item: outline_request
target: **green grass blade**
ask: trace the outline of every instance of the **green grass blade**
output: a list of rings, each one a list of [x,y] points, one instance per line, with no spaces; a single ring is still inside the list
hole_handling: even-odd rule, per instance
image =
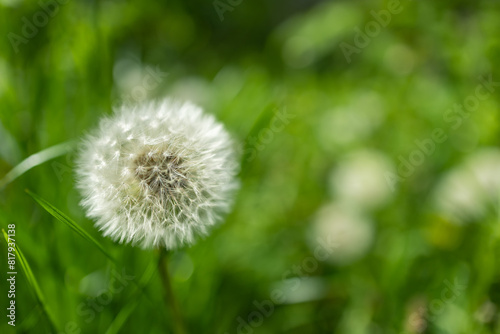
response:
[[[70,227],[74,231],[82,237],[88,241],[96,246],[106,257],[112,261],[113,265],[117,266],[117,261],[108,253],[102,245],[89,234],[84,230],[75,222],[62,212],[36,194],[27,189],[25,191],[38,203],[50,214],[58,220],[64,223]],[[132,282],[151,302],[151,299],[145,291],[145,286],[142,285],[134,280]]]
[[[106,334],[118,334],[125,323],[130,316],[138,305],[139,304],[139,300],[140,299],[136,298],[132,300],[127,304],[127,305],[123,307],[115,318],[106,332]]]
[[[121,330],[121,329],[140,302],[140,297],[144,292],[145,287],[147,286],[153,277],[156,272],[156,265],[155,261],[152,261],[145,270],[141,278],[136,286],[136,289],[132,295],[132,298],[130,298],[130,302],[124,307],[120,311],[111,324],[105,334],[118,334]]]
[[[74,142],[70,141],[50,147],[32,155],[27,158],[21,162],[17,165],[3,177],[0,181],[0,189],[2,188],[32,168],[41,164],[47,161],[55,158],[65,154],[71,151],[74,147]]]
[[[52,327],[57,331],[58,328],[55,323],[54,318],[50,309],[46,303],[45,299],[42,292],[32,271],[26,259],[20,249],[18,245],[14,241],[14,249],[16,256],[17,263],[19,263],[27,279],[28,283],[38,302],[42,308],[48,319]],[[8,246],[10,242],[10,239],[4,229],[2,229],[2,232]]]
[[[51,215],[61,222],[65,224],[82,237],[91,243],[95,246],[107,257],[112,261],[116,262],[114,258],[105,250],[103,246],[88,233],[84,230],[75,222],[62,212],[56,208],[51,204],[37,195],[30,191],[31,190],[26,189],[26,192]]]
[[[252,147],[249,146],[251,142],[250,138],[254,137],[255,138],[259,136],[260,131],[269,127],[274,115],[276,112],[277,106],[273,105],[269,105],[264,109],[256,119],[253,124],[244,142],[243,151],[241,155],[241,176],[245,175],[248,171],[250,167],[249,154],[247,153],[247,149]]]

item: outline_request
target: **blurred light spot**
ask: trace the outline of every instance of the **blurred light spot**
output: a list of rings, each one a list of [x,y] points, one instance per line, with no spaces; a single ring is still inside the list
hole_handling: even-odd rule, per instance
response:
[[[385,176],[387,172],[394,173],[394,166],[382,153],[372,150],[361,150],[350,154],[346,158],[340,162],[338,166],[332,173],[330,182],[332,193],[338,196],[340,200],[346,201],[359,207],[370,209],[378,207],[386,203],[391,196],[392,192],[386,181]]]
[[[490,148],[481,150],[468,156],[462,164],[452,170],[440,181],[435,190],[433,196],[437,210],[442,214],[453,222],[460,223],[467,221],[481,218],[485,215],[488,205],[493,206],[498,211],[498,198],[500,190],[500,150],[496,148]]]
[[[389,48],[386,52],[384,58],[384,62],[387,68],[388,68],[394,73],[398,75],[406,75],[412,72],[414,68],[416,60],[415,55],[411,49],[404,45],[399,44]]]
[[[432,302],[431,300],[430,311],[434,324],[439,328],[445,328],[450,333],[458,333],[463,332],[463,328],[471,328],[472,324],[470,314],[463,309],[462,306],[452,303],[445,303],[444,301],[440,300],[442,304],[440,311],[436,311],[432,312]]]
[[[346,3],[330,2],[319,4],[309,11],[301,15],[296,16],[288,20],[277,29],[278,38],[283,41],[282,56],[285,63],[294,68],[302,68],[310,65],[319,59],[327,56],[338,50],[338,45],[345,35],[353,32],[353,28],[362,21],[361,11],[354,5]]]
[[[349,104],[339,107],[328,112],[323,116],[318,125],[319,127],[320,142],[327,147],[341,145],[347,145],[356,142],[361,142],[373,132],[383,121],[385,117],[385,111],[383,103],[378,93],[362,91],[353,95]]]
[[[374,236],[374,228],[372,222],[358,212],[353,208],[332,203],[323,207],[318,212],[313,227],[313,238],[311,246],[318,247],[318,240],[328,239],[330,244],[336,245],[328,258],[334,263],[342,265],[351,263],[363,257],[371,246]]]
[[[239,93],[243,86],[245,78],[243,76],[240,70],[234,67],[229,66],[225,66],[218,72],[213,80],[215,86],[218,94],[227,100],[232,100]]]
[[[1,4],[6,7],[15,7],[23,1],[20,0],[0,0],[0,4]]]
[[[118,88],[123,91],[131,91],[133,87],[141,84],[142,80],[142,67],[139,61],[134,59],[125,58],[117,60],[113,68],[113,77]]]
[[[172,87],[170,95],[181,100],[186,100],[201,105],[206,105],[210,100],[212,96],[212,91],[209,83],[204,80],[200,78],[194,77],[185,78],[176,82],[174,86]]]
[[[277,290],[283,293],[283,300],[282,304],[291,304],[300,303],[322,299],[328,290],[328,285],[324,278],[318,277],[296,277],[281,281],[272,287],[271,291]]]
[[[497,311],[497,306],[493,303],[487,299],[476,312],[473,317],[479,322],[484,324],[485,323],[489,323],[495,318]]]
[[[305,67],[309,65],[315,60],[316,56],[314,51],[309,45],[309,41],[303,38],[299,37],[295,37],[288,40],[285,44],[283,48],[283,58],[286,63],[290,66],[294,68],[301,68]]]
[[[407,314],[405,324],[405,331],[409,333],[421,333],[425,331],[428,325],[427,320],[428,316],[427,311],[428,309],[427,304],[427,300],[423,297],[418,297],[413,299],[407,307]]]
[[[84,294],[88,296],[95,297],[99,296],[100,293],[108,288],[108,281],[104,272],[102,271],[96,271],[82,278],[80,282],[79,289],[80,293]]]

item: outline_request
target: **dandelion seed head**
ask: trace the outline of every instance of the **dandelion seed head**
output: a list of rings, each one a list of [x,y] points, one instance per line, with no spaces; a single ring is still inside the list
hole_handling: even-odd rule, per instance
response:
[[[312,228],[312,235],[313,239],[311,243],[314,247],[318,247],[317,240],[327,237],[336,247],[329,256],[328,260],[337,265],[346,265],[354,262],[364,257],[371,246],[374,238],[375,230],[372,221],[355,207],[339,203],[329,203],[320,208],[316,215]]]
[[[86,136],[78,160],[78,187],[83,194],[82,206],[87,210],[87,216],[95,220],[96,226],[115,241],[131,243],[146,248],[164,247],[171,249],[194,243],[196,237],[207,235],[212,226],[216,225],[230,209],[235,190],[239,187],[235,176],[239,169],[232,140],[224,128],[213,116],[206,114],[198,107],[192,104],[166,100],[161,102],[151,102],[135,107],[121,107],[112,116],[103,119],[95,131]]]

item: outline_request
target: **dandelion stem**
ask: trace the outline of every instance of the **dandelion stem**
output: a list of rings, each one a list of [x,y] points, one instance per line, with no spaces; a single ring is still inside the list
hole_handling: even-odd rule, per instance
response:
[[[186,333],[183,321],[180,313],[179,308],[174,295],[167,267],[168,256],[168,252],[164,249],[159,249],[159,258],[158,267],[162,284],[164,289],[164,299],[165,303],[171,310],[175,328],[175,333],[180,334],[184,334]]]

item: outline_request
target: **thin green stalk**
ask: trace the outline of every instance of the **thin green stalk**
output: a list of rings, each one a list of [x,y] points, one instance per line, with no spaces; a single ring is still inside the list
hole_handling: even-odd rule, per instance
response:
[[[161,280],[164,290],[164,300],[166,305],[170,308],[172,313],[172,317],[174,321],[175,333],[180,334],[185,334],[186,332],[183,320],[180,313],[179,308],[174,295],[167,267],[168,255],[166,250],[162,248],[159,255],[158,267]]]

